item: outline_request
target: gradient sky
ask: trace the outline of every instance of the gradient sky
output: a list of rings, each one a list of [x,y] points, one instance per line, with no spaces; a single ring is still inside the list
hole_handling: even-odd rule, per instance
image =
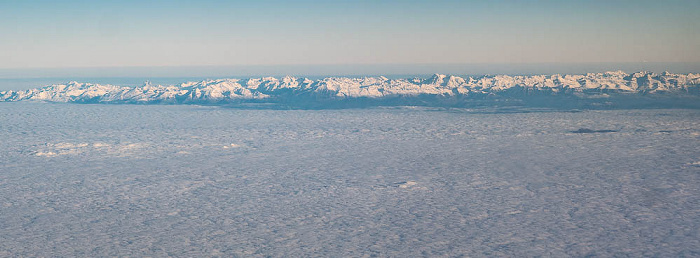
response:
[[[515,63],[645,62],[700,62],[700,0],[683,1],[446,1],[228,1],[25,1],[0,0],[0,69],[31,68],[232,65],[361,64]]]

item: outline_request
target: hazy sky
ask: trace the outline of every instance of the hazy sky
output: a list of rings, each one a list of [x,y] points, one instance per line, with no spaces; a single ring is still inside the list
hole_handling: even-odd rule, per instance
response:
[[[154,66],[243,65],[336,64],[428,64],[451,63],[551,63],[602,62],[700,62],[700,1],[644,1],[435,1],[190,1],[30,1],[0,0],[0,68]]]

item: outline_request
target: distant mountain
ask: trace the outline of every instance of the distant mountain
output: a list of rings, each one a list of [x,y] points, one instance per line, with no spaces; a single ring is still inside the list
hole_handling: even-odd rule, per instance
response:
[[[490,75],[478,77],[464,77],[436,74],[429,78],[391,79],[382,76],[361,78],[331,77],[318,80],[291,77],[275,78],[271,77],[244,79],[224,79],[190,82],[168,86],[154,86],[147,83],[139,87],[128,87],[75,82],[22,91],[0,91],[0,101],[32,101],[91,103],[126,103],[205,104],[228,105],[273,104],[280,107],[299,108],[330,108],[407,105],[458,107],[505,106],[523,106],[565,108],[632,108],[665,107],[700,108],[700,74],[684,74],[640,72],[629,74],[619,71],[601,73],[591,73],[583,75],[548,75],[526,76]]]

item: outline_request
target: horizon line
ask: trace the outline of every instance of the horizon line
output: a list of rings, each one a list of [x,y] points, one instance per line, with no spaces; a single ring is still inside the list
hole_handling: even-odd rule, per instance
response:
[[[128,68],[183,68],[232,67],[293,67],[316,66],[434,66],[445,65],[449,66],[456,65],[514,65],[518,66],[523,65],[583,65],[610,64],[700,64],[700,61],[629,61],[613,62],[609,61],[593,62],[586,61],[584,62],[469,62],[459,63],[455,62],[441,63],[341,63],[324,63],[302,64],[224,64],[218,65],[214,64],[208,65],[133,65],[95,66],[82,66],[54,67],[43,66],[27,67],[0,67],[0,71],[5,70],[34,70],[47,69],[51,70],[70,69],[105,69]]]

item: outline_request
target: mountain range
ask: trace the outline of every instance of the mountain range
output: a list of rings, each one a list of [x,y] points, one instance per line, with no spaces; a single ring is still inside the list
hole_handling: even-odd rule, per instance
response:
[[[473,77],[436,74],[428,78],[390,79],[382,76],[357,78],[341,77],[331,77],[315,80],[287,76],[280,78],[271,77],[240,79],[221,79],[187,82],[176,85],[152,85],[148,83],[138,87],[131,87],[74,82],[27,90],[0,92],[0,102],[23,101],[69,102],[82,103],[169,104],[193,104],[247,106],[271,105],[277,107],[300,108],[330,108],[407,105],[453,107],[520,106],[563,108],[630,108],[663,107],[700,108],[700,74],[685,74],[638,72],[630,74],[620,71],[577,75],[542,75],[526,76],[488,75]]]

